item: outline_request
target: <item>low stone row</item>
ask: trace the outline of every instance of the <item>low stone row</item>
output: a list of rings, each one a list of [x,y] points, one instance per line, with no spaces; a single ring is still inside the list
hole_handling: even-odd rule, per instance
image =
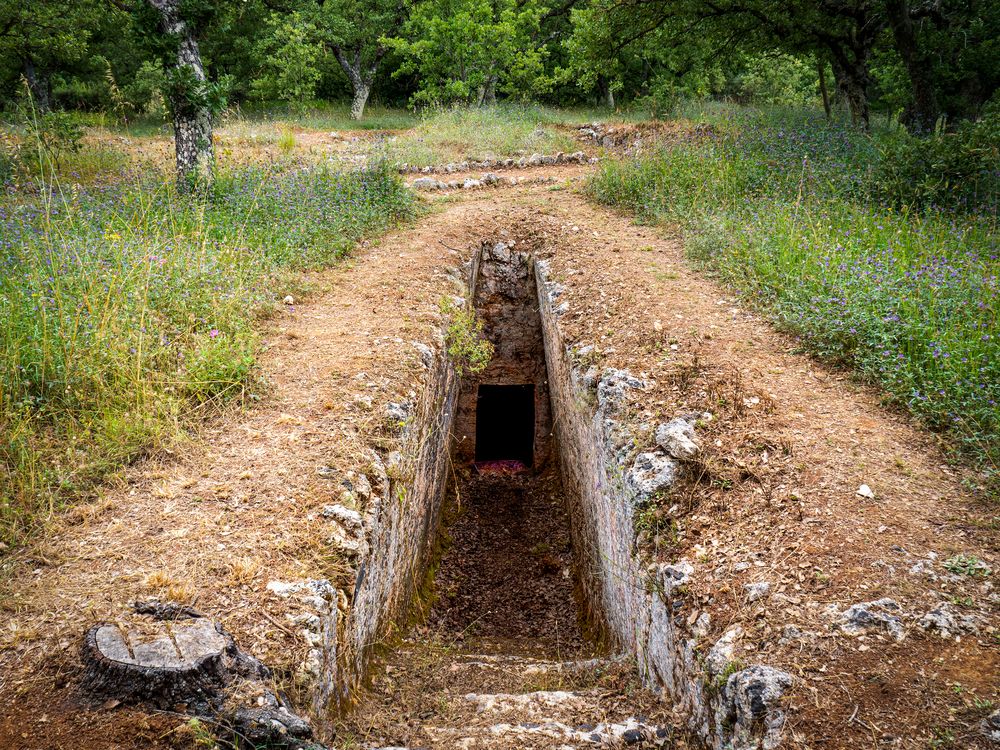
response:
[[[442,181],[432,177],[419,177],[408,185],[415,190],[433,190],[476,189],[489,186],[502,185],[510,186],[556,182],[558,178],[551,176],[523,177],[503,177],[495,173],[486,173],[480,179],[468,178],[461,180]]]
[[[510,169],[563,164],[592,164],[600,160],[596,157],[588,157],[584,151],[578,151],[570,154],[559,152],[553,155],[546,155],[535,153],[528,157],[497,159],[488,159],[480,161],[466,161],[441,165],[422,166],[403,164],[399,167],[399,173],[419,173],[424,174],[453,173],[479,169],[495,169],[499,168]]]

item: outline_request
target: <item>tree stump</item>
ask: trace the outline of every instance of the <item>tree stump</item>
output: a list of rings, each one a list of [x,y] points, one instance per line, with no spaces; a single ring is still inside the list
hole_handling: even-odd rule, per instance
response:
[[[184,620],[164,620],[138,621],[125,624],[102,623],[90,628],[85,637],[82,657],[85,668],[84,685],[92,693],[100,697],[129,703],[148,702],[160,708],[175,708],[181,705],[200,713],[218,709],[238,652],[231,637],[209,619],[195,618]]]
[[[260,661],[239,650],[233,638],[218,624],[187,607],[153,601],[134,603],[135,616],[121,622],[97,624],[86,632],[81,655],[84,667],[83,687],[93,696],[106,701],[146,705],[209,718],[226,747],[242,747],[244,743],[283,750],[326,750],[322,745],[311,742],[312,728],[308,721],[296,715],[270,685],[271,673]]]

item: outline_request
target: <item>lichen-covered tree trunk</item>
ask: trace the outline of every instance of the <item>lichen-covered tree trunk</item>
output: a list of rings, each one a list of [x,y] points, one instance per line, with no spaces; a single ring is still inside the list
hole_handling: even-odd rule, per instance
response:
[[[48,78],[38,74],[33,61],[29,58],[25,58],[23,62],[23,67],[24,75],[31,97],[38,112],[43,113],[49,112],[51,108],[51,104]]]
[[[178,185],[183,190],[210,185],[213,177],[214,161],[212,113],[203,96],[206,77],[197,41],[190,26],[180,15],[181,0],[147,0],[159,14],[161,30],[165,34],[175,38],[177,46],[176,59],[173,64],[174,83],[171,87],[170,103],[173,114]]]
[[[371,82],[360,81],[358,85],[354,87],[350,116],[354,120],[361,120],[371,91]]]
[[[373,62],[366,68],[362,64],[360,49],[356,50],[353,59],[348,58],[343,49],[338,46],[333,46],[335,56],[351,83],[353,95],[350,115],[353,120],[361,120],[369,97],[380,62],[385,53],[384,49],[380,47],[376,49]]]

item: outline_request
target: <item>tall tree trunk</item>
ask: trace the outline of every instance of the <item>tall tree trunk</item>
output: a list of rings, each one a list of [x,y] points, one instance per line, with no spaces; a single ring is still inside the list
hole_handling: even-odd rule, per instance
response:
[[[853,124],[867,131],[870,127],[870,110],[866,83],[856,77],[847,77],[846,82],[846,93]]]
[[[356,86],[354,86],[350,114],[351,119],[357,121],[361,120],[371,91],[371,85],[362,81]]]
[[[498,79],[498,75],[494,72],[496,68],[496,61],[491,61],[489,65],[487,75],[483,83],[477,89],[476,101],[478,107],[491,106],[496,104],[496,86]]]
[[[33,61],[27,56],[23,62],[23,69],[24,75],[32,100],[37,111],[44,114],[50,111],[51,105],[48,76],[44,76],[40,78]]]
[[[615,98],[613,89],[610,81],[605,76],[600,76],[598,79],[598,83],[600,94],[602,104],[612,110],[615,108]]]
[[[497,101],[496,92],[497,75],[489,74],[482,85],[477,89],[477,106],[479,107],[495,105]],[[495,66],[491,65],[491,69]]]
[[[159,14],[161,28],[164,34],[175,37],[177,44],[177,56],[173,66],[174,84],[171,88],[170,102],[173,115],[178,185],[183,190],[210,185],[213,177],[214,163],[212,112],[204,102],[200,92],[190,91],[190,87],[205,87],[206,78],[198,44],[193,31],[180,15],[179,8],[182,0],[147,0]]]
[[[925,55],[921,54],[910,13],[909,0],[886,0],[885,5],[888,17],[893,33],[894,45],[907,71],[910,81],[913,100],[905,116],[908,123],[926,132],[934,127],[940,112],[934,85],[932,69]]]
[[[362,57],[360,49],[355,50],[352,60],[348,57],[340,46],[334,45],[333,50],[335,56],[348,78],[352,88],[352,103],[350,115],[353,120],[361,120],[369,97],[380,62],[386,51],[381,45],[376,50],[373,62],[367,69],[362,66]]]
[[[870,124],[870,113],[868,97],[868,87],[869,79],[866,58],[859,61],[852,59],[843,54],[843,50],[838,49],[831,62],[838,85],[838,89],[847,102],[854,125],[868,131]]]
[[[496,88],[497,80],[497,75],[492,74],[488,77],[485,88],[484,103],[487,106],[494,106],[497,102]]]
[[[820,88],[826,119],[830,120],[832,116],[830,98],[827,86],[826,75],[826,71],[824,62],[821,58],[817,58],[817,68]]]

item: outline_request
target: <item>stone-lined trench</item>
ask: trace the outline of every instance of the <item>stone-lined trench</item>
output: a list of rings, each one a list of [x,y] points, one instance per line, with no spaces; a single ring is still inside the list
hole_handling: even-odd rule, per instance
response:
[[[520,748],[523,738],[603,744],[672,743],[673,731],[643,718],[647,709],[663,718],[668,702],[685,721],[685,734],[702,746],[735,750],[778,746],[785,723],[780,698],[793,682],[788,674],[763,665],[744,666],[733,659],[738,627],[709,642],[710,616],[687,605],[686,585],[695,571],[690,561],[658,562],[642,552],[636,532],[643,512],[669,492],[696,448],[696,415],[680,416],[658,425],[632,423],[647,384],[624,369],[598,368],[587,345],[567,345],[558,326],[567,306],[544,261],[504,243],[484,243],[457,281],[465,307],[474,311],[495,351],[485,370],[462,378],[442,332],[434,348],[419,343],[426,375],[422,393],[409,402],[388,404],[386,429],[394,432],[391,451],[371,449],[367,465],[346,474],[341,501],[323,510],[339,531],[333,538],[353,573],[353,590],[322,580],[268,583],[270,592],[289,601],[290,617],[310,645],[300,678],[310,694],[320,736],[330,734],[326,722],[360,700],[394,649],[411,657],[393,668],[405,678],[422,669],[427,675],[409,682],[416,710],[403,721],[392,700],[382,710],[383,739],[430,740],[433,747],[488,745],[501,734]],[[189,608],[151,603],[136,606],[157,621],[154,640],[107,622],[90,628],[86,643],[87,681],[94,692],[173,705],[194,700],[202,714],[232,716],[236,734],[305,749],[311,730],[269,686],[268,668],[240,651],[225,631]],[[637,706],[634,692],[620,685],[609,693],[603,680],[625,661],[636,664],[633,674],[666,698]],[[534,688],[540,675],[561,684],[572,673],[580,692]],[[444,711],[422,709],[432,685],[441,704],[463,703]],[[469,734],[474,715],[485,713],[478,740]],[[616,658],[593,658],[598,643]],[[436,573],[428,608],[428,573]],[[461,649],[466,661],[445,662]],[[497,693],[501,672],[509,693]],[[436,715],[445,725],[423,724]]]
[[[694,420],[678,418],[657,428],[658,445],[646,445],[629,419],[628,404],[646,385],[627,371],[595,368],[586,349],[565,345],[559,330],[561,288],[548,278],[547,264],[502,243],[484,245],[474,256],[465,279],[466,304],[474,308],[496,350],[489,366],[475,377],[460,378],[448,357],[426,352],[431,375],[425,392],[406,414],[402,451],[374,459],[373,475],[381,505],[369,512],[366,554],[361,561],[349,612],[336,614],[337,625],[323,639],[317,708],[348,700],[369,670],[373,647],[400,632],[437,547],[447,497],[461,510],[451,528],[452,546],[442,559],[428,624],[461,637],[480,637],[482,650],[500,653],[514,640],[522,653],[536,645],[548,654],[582,649],[581,622],[617,652],[636,661],[643,682],[665,694],[687,719],[687,731],[700,744],[711,747],[772,747],[780,741],[785,719],[778,700],[791,683],[790,676],[761,664],[744,668],[730,661],[731,641],[724,636],[711,648],[700,642],[708,628],[707,615],[693,622],[673,615],[693,567],[686,561],[652,565],[636,550],[636,515],[655,493],[668,489],[683,468],[675,449],[694,438]]]
[[[447,498],[455,520],[447,526],[448,544],[435,577],[435,599],[429,620],[451,638],[475,640],[478,651],[568,658],[584,647],[576,604],[579,588],[573,559],[568,511],[557,460],[553,461],[552,417],[541,319],[532,258],[499,245],[482,249],[472,261],[469,277],[470,301],[487,339],[493,346],[493,356],[484,371],[463,377],[452,441],[454,473]]]

